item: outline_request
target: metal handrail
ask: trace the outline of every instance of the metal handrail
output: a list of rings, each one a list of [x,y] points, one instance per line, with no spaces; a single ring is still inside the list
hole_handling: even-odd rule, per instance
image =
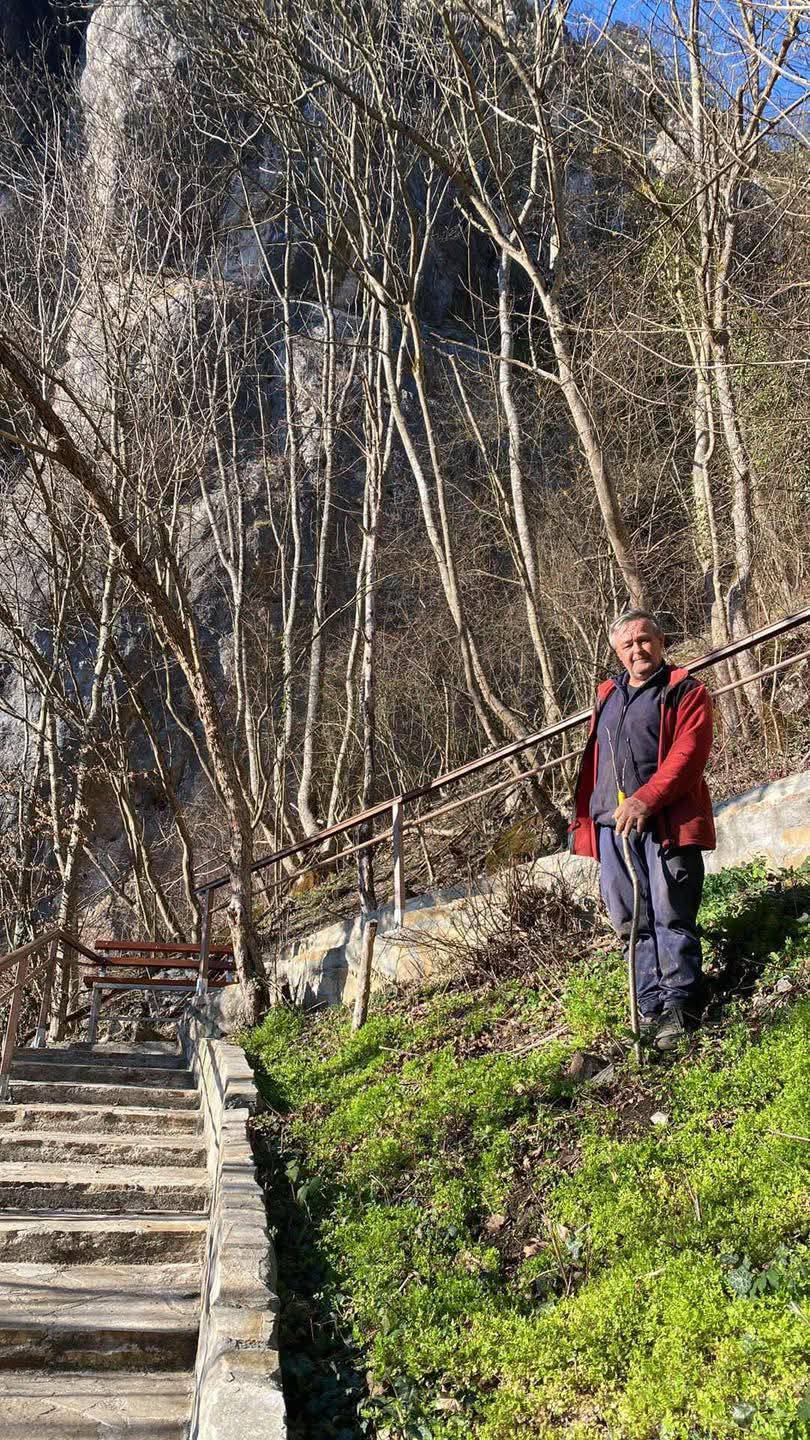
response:
[[[58,1039],[61,1024],[69,1017],[52,1014],[51,1000],[60,947],[74,951],[80,958],[79,963],[100,967],[103,973],[106,968],[115,968],[118,957],[113,953],[103,954],[87,946],[69,931],[56,925],[0,958],[0,975],[16,969],[15,982],[0,994],[0,1005],[11,1000],[0,1049],[0,1104],[7,1098],[10,1073],[17,1042],[17,1033],[24,994],[32,979],[44,972],[45,978],[32,1045],[34,1049],[44,1048],[48,1038]],[[172,968],[172,957],[181,954],[199,955],[201,947],[182,943],[174,945],[163,942],[123,942],[105,940],[96,943],[107,951],[132,949],[140,955],[152,954],[160,958],[163,968]],[[140,988],[156,988],[148,975],[143,979],[135,980],[104,977],[101,985],[108,990],[134,990]],[[89,1011],[91,1015],[91,1035],[96,1030],[101,993],[94,990],[93,1005],[76,1012],[74,1019]],[[225,961],[218,955],[229,956],[233,953],[228,947],[216,947],[214,954],[217,967],[225,968]],[[49,954],[41,963],[32,968],[32,958],[46,949]],[[181,982],[177,988],[187,988]]]
[[[27,986],[33,976],[45,972],[45,981],[41,997],[32,1048],[44,1048],[50,1027],[50,1039],[58,1038],[59,1014],[53,1015],[51,1002],[60,946],[72,949],[87,962],[97,964],[104,961],[73,934],[58,926],[53,927],[14,950],[0,960],[0,974],[16,967],[16,982],[0,998],[2,1002],[11,997],[0,1053],[0,1104],[7,1098],[10,1072],[17,1041],[17,1033],[24,994]],[[32,971],[31,960],[34,955],[47,949],[49,956]]]
[[[123,954],[165,956],[199,955],[200,946],[193,943],[183,942],[142,941],[122,940],[95,938],[95,948],[97,952],[107,952],[108,958],[107,963],[114,963],[115,951]],[[230,957],[233,953],[232,946],[210,946],[209,956]],[[165,966],[170,967],[168,958]]]
[[[256,860],[249,869],[252,875],[295,856],[303,855],[324,845],[326,841],[369,824],[382,815],[391,814],[391,826],[381,833],[340,851],[335,859],[370,848],[390,839],[392,844],[394,905],[394,926],[399,927],[403,923],[405,897],[403,839],[405,829],[425,823],[433,816],[475,801],[482,796],[524,782],[573,758],[569,753],[524,773],[512,776],[501,785],[494,785],[420,817],[405,819],[405,807],[436,792],[520,755],[589,721],[594,711],[589,707],[526,737],[508,743],[437,777],[426,783],[379,802],[296,843],[292,843]],[[766,642],[776,639],[810,621],[810,611],[808,607],[682,665],[688,673],[696,674]],[[229,883],[230,875],[224,870],[194,888],[201,899],[201,938],[197,996],[203,996],[206,990],[213,914],[212,894]],[[809,652],[805,651],[722,687],[715,693],[722,694],[781,670],[806,658]]]
[[[393,853],[394,923],[401,926],[404,907],[403,834],[437,817],[503,789],[510,789],[570,760],[580,752],[570,752],[421,815],[405,817],[406,806],[516,757],[587,722],[593,713],[590,708],[471,760],[425,783],[372,805],[302,840],[263,856],[250,866],[251,875],[287,859],[321,847],[327,840],[351,832],[388,813],[392,822],[386,830],[339,852],[338,859],[391,840]],[[51,1012],[51,996],[60,946],[70,948],[92,965],[115,965],[112,954],[101,955],[58,926],[52,928],[0,959],[0,974],[17,966],[16,984],[0,996],[0,1001],[12,996],[0,1057],[0,1102],[6,1097],[25,983],[31,978],[30,963],[32,955],[50,946],[48,961],[37,967],[36,973],[47,972],[33,1044],[36,1049],[45,1045],[49,1022],[53,1039],[55,1019]],[[200,946],[162,942],[120,942],[109,940],[96,942],[108,952],[118,949],[157,954],[199,953],[196,995],[206,993],[210,960],[215,954],[232,953],[223,946],[211,946],[212,894],[229,883],[229,872],[223,871],[194,888],[201,897],[202,920]],[[810,621],[809,607],[683,665],[688,672],[697,673],[787,633]],[[810,651],[806,650],[720,688],[717,694],[748,684],[808,657]]]
[[[0,960],[0,974],[10,968],[46,945],[54,939],[59,937],[61,933],[57,927],[50,930],[10,952]]]
[[[515,757],[588,721],[593,713],[590,707],[528,736],[508,743],[425,783],[379,802],[298,842],[292,843],[253,862],[249,871],[256,873],[269,866],[322,845],[328,840],[352,830],[394,809],[397,805],[404,806],[493,766]],[[806,609],[683,665],[689,673],[696,673],[731,658],[757,645],[776,638],[810,621],[810,606]],[[209,892],[222,888],[229,883],[229,873],[224,870],[194,888],[195,893],[202,896]],[[728,689],[749,683],[748,677],[744,677]],[[793,663],[798,657],[791,657],[785,664]]]

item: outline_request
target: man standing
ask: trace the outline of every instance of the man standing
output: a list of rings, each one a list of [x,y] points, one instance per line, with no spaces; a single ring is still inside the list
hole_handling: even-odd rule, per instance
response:
[[[711,801],[703,774],[712,743],[712,706],[708,690],[685,670],[668,664],[664,658],[664,635],[653,614],[633,608],[620,615],[610,628],[610,641],[624,669],[621,675],[600,685],[575,793],[573,851],[601,861],[601,892],[612,926],[628,944],[634,893],[625,862],[622,837],[626,835],[641,888],[642,901],[636,952],[637,990],[642,1029],[661,1051],[672,1048],[686,1029],[698,1022],[701,1008],[701,951],[696,922],[704,878],[703,851],[716,846]]]

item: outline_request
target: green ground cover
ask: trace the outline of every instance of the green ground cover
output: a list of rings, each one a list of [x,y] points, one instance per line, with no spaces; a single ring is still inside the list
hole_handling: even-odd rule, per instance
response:
[[[810,870],[773,878],[756,865],[709,881],[701,917],[716,998],[709,1022],[679,1055],[651,1061],[639,1074],[627,1057],[622,961],[579,917],[567,960],[538,966],[530,951],[525,974],[497,975],[498,936],[491,937],[489,963],[466,984],[379,1000],[364,1030],[353,1036],[344,1012],[275,1010],[245,1040],[270,1108],[258,1125],[279,1259],[284,1371],[294,1436],[506,1440],[518,1437],[701,1440],[747,1435],[765,1440],[796,1440],[809,1432],[807,1315],[808,1019],[805,978],[810,949]],[[590,1068],[612,1067],[585,1085],[572,1078],[571,1052],[585,1052]]]

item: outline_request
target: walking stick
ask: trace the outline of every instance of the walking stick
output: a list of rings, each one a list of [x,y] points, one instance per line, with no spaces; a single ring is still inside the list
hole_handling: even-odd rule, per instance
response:
[[[630,877],[633,891],[633,907],[627,959],[631,1030],[633,1035],[635,1056],[638,1064],[642,1065],[642,1055],[638,1008],[636,966],[635,961],[641,897],[638,875],[632,860],[630,844],[627,834],[622,834],[624,861]],[[619,805],[623,803],[627,796],[619,789],[618,794]]]

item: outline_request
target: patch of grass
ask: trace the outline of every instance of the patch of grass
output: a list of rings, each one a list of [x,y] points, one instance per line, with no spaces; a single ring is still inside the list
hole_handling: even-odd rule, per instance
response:
[[[758,981],[789,976],[806,961],[808,926],[810,922],[810,864],[777,876],[770,873],[764,862],[758,861],[747,867],[733,867],[707,879],[700,918],[704,934],[704,950],[710,973],[714,975],[714,989],[721,1001],[732,995],[751,990]]]
[[[799,1440],[807,1431],[806,1202],[808,1171],[807,1044],[810,1007],[802,997],[802,976],[810,953],[809,872],[775,878],[758,865],[708,881],[702,918],[723,1016],[695,1036],[688,1053],[635,1071],[620,1055],[626,1031],[623,966],[618,955],[578,957],[553,1000],[546,985],[504,979],[479,990],[383,1001],[357,1036],[340,1010],[312,1015],[277,1009],[246,1040],[271,1110],[259,1123],[271,1168],[282,1291],[282,1355],[297,1435],[315,1440],[338,1436],[433,1440],[728,1440],[746,1434],[762,1440]],[[615,1061],[610,1084],[576,1088],[565,1074],[571,1050],[587,1043]],[[734,974],[743,990],[729,999]]]
[[[607,1032],[617,1032],[627,1025],[627,990],[626,967],[622,957],[617,951],[605,955],[598,954],[584,960],[580,968],[570,976],[562,1000],[563,1012],[574,1044],[583,1047],[592,1045]]]

